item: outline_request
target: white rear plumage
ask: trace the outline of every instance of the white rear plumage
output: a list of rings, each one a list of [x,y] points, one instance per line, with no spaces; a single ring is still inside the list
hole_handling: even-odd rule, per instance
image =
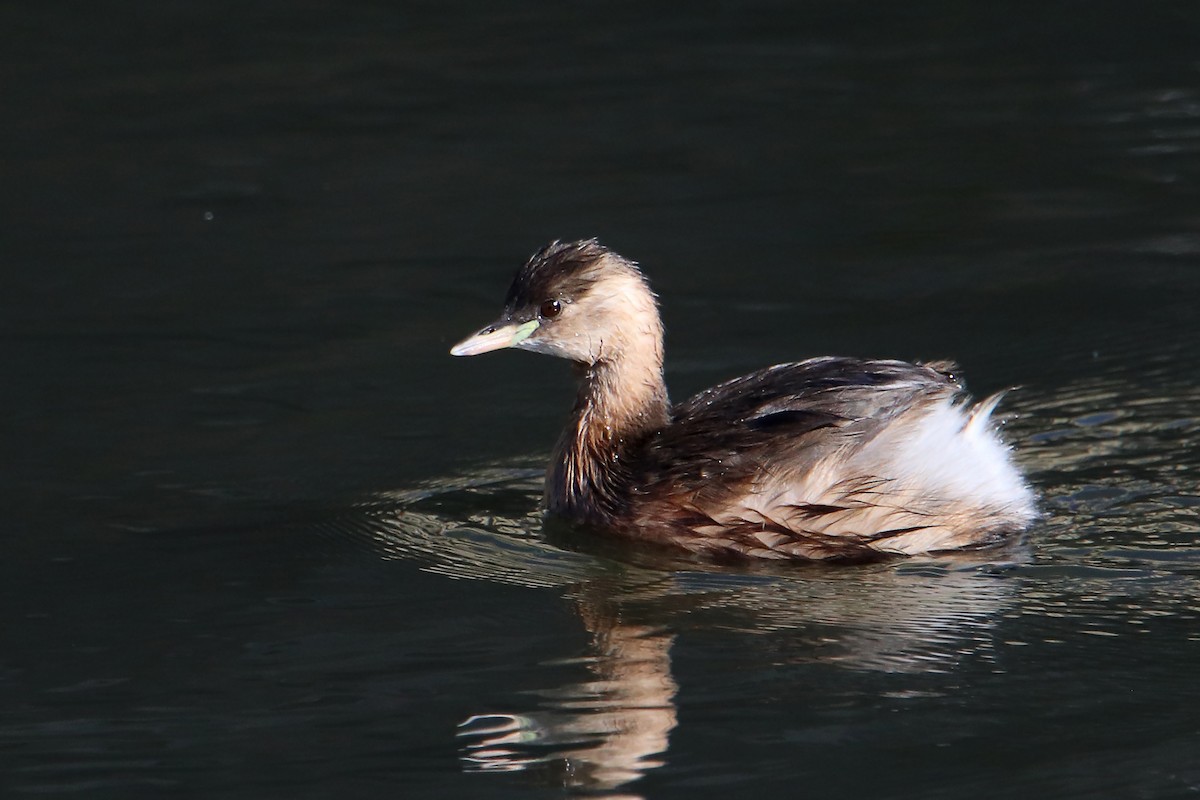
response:
[[[879,457],[890,465],[887,473],[899,483],[922,487],[923,492],[932,498],[970,498],[978,505],[1031,518],[1034,514],[1033,495],[1013,465],[1009,447],[1000,440],[990,417],[1001,397],[996,395],[969,410],[949,399],[943,400],[912,424],[885,431],[864,450],[863,457]]]
[[[898,503],[920,514],[935,514],[948,520],[967,515],[1000,528],[1023,528],[1036,517],[1035,497],[1012,462],[1010,449],[1000,438],[990,417],[1002,396],[995,395],[971,409],[945,398],[916,418],[905,419],[888,428],[865,447],[848,466],[869,468],[872,473],[890,476],[888,491],[896,491]],[[963,546],[956,526],[944,524],[930,527],[880,542],[880,549],[908,554]]]
[[[1012,462],[1010,449],[1000,438],[990,417],[1000,399],[998,394],[971,408],[948,396],[907,409],[865,443],[849,437],[845,445],[815,462],[795,464],[793,469],[768,468],[741,498],[700,532],[719,537],[722,528],[744,523],[764,525],[747,546],[733,545],[748,555],[771,558],[814,557],[814,543],[831,536],[861,541],[864,547],[880,552],[910,555],[971,547],[992,542],[995,535],[1025,528],[1036,516],[1035,497]],[[794,536],[778,531],[780,524],[804,535]],[[819,515],[805,513],[812,508],[821,509]]]

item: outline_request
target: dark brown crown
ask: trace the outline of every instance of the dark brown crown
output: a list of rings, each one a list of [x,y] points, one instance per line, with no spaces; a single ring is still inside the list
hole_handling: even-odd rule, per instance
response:
[[[537,251],[519,270],[505,298],[505,307],[510,313],[524,307],[535,306],[548,299],[578,300],[603,278],[606,271],[603,267],[610,265],[630,270],[639,275],[635,264],[614,253],[594,239],[564,243],[556,240]]]

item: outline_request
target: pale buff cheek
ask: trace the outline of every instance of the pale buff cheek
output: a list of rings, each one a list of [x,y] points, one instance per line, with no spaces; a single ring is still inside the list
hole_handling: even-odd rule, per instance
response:
[[[600,332],[593,326],[588,325],[589,320],[582,318],[582,314],[572,314],[569,318],[564,313],[564,318],[557,321],[551,327],[547,327],[546,334],[553,335],[555,341],[559,343],[562,347],[577,355],[587,355],[591,350],[594,342]]]
[[[639,281],[619,278],[569,307],[563,316],[546,329],[547,338],[552,334],[555,350],[564,357],[590,364],[618,357],[660,366],[662,357],[661,339],[662,331],[653,299]]]

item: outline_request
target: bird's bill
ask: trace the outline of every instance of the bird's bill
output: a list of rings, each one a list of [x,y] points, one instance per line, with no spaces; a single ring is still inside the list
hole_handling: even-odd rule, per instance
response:
[[[535,332],[539,324],[537,318],[524,323],[508,322],[494,323],[455,345],[449,352],[455,356],[473,356],[501,349],[517,346]]]

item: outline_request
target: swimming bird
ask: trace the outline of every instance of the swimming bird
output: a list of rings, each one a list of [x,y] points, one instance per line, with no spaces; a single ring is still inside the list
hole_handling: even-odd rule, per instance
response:
[[[672,406],[663,377],[663,329],[656,297],[636,263],[592,240],[548,243],[521,267],[508,291],[501,318],[451,348],[452,355],[471,356],[509,347],[566,358],[578,365],[579,393],[547,470],[544,501],[548,513],[621,537],[679,548],[708,558],[838,559],[851,561],[976,548],[996,544],[1027,527],[1036,516],[1035,498],[1016,466],[991,417],[1000,395],[972,405],[950,363],[822,357],[774,366],[725,382]]]

